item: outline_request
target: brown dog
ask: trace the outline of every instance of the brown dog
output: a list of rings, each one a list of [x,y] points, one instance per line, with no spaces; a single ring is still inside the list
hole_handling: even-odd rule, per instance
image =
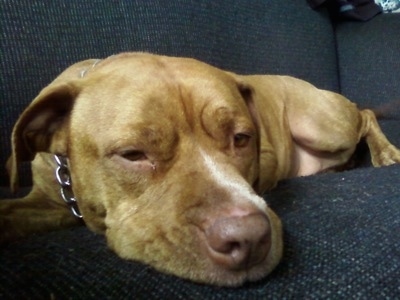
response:
[[[34,185],[30,194],[22,199],[0,201],[1,238],[4,240],[34,232],[51,230],[76,224],[81,216],[91,230],[105,234],[109,245],[121,257],[145,262],[160,270],[197,281],[220,285],[238,285],[247,280],[255,280],[269,273],[278,264],[282,251],[282,235],[280,221],[258,194],[274,187],[279,180],[295,176],[302,176],[337,168],[347,163],[361,139],[365,139],[370,149],[374,167],[400,162],[400,151],[388,142],[382,133],[372,112],[368,110],[359,111],[354,104],[338,94],[321,90],[301,80],[279,76],[241,76],[226,72],[192,59],[166,57],[140,53],[130,53],[111,57],[102,61],[89,60],[71,66],[38,95],[16,123],[12,136],[13,152],[8,164],[13,190],[17,185],[17,164],[21,161],[32,161]],[[58,164],[50,153],[57,154]]]

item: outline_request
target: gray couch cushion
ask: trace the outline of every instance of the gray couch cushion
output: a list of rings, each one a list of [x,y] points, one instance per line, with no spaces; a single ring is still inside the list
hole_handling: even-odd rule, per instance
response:
[[[338,90],[337,68],[333,29],[328,17],[312,10],[305,1],[217,1],[94,1],[53,1],[46,3],[40,1],[22,0],[2,3],[1,16],[1,29],[4,37],[1,41],[0,80],[2,96],[0,108],[0,165],[3,166],[10,150],[9,138],[12,125],[24,108],[37,94],[46,85],[60,72],[70,64],[86,58],[101,58],[124,51],[148,51],[162,54],[194,57],[223,68],[242,73],[264,73],[291,74],[310,81],[321,87]],[[0,185],[6,185],[7,177],[4,168],[0,168]],[[29,184],[28,176],[23,176],[24,185]]]
[[[382,14],[365,23],[344,22],[337,25],[337,37],[341,92],[346,96],[365,107],[372,107],[381,105],[382,103],[394,100],[400,100],[400,65],[399,61],[400,53],[400,40],[399,36],[400,28],[400,15],[396,14]],[[393,108],[400,116],[400,104]]]

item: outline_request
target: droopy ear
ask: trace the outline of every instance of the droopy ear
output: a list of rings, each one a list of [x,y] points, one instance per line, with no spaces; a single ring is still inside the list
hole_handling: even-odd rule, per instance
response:
[[[254,96],[255,92],[251,84],[245,81],[245,79],[239,75],[232,73],[228,72],[228,74],[232,76],[235,80],[242,97],[244,100],[256,129],[257,133],[257,141],[256,139],[258,156],[260,159],[261,147],[261,143],[260,132],[261,131],[260,124],[260,120],[259,113],[256,107],[255,102]],[[253,184],[253,188],[259,193],[263,191],[260,185],[260,178],[258,178],[256,182]]]
[[[52,84],[45,88],[41,92],[26,109],[22,114],[16,123],[13,129],[11,142],[12,144],[12,153],[7,163],[7,168],[10,175],[10,182],[11,190],[15,191],[18,185],[18,162],[25,161],[32,161],[37,152],[51,152],[61,154],[66,154],[67,149],[68,129],[69,116],[76,98],[80,89],[75,85],[71,83],[64,83],[60,84]]]
[[[239,91],[243,98],[248,109],[253,122],[258,132],[260,128],[259,125],[259,115],[258,111],[254,102],[254,88],[248,83],[239,75],[235,74],[236,73],[226,72],[234,78],[238,87]],[[259,149],[259,142],[260,144],[259,138],[257,139],[258,147]]]
[[[259,130],[259,119],[258,112],[255,105],[253,96],[254,94],[254,90],[252,86],[244,82],[238,82],[238,87],[241,94],[243,98],[244,99],[250,114],[254,124],[256,125],[256,129]]]
[[[251,76],[242,76],[233,74],[234,78],[235,78],[241,92],[242,96],[245,100],[247,106],[254,123],[257,129],[257,145],[259,161],[259,176],[257,181],[253,185],[254,190],[260,194],[275,186],[277,184],[275,173],[278,167],[277,157],[273,146],[270,141],[267,126],[272,122],[269,120],[277,120],[274,118],[270,119],[271,111],[264,111],[260,109],[264,106],[260,103],[268,101],[259,89],[262,88],[255,78]]]
[[[12,191],[16,190],[18,183],[18,162],[23,161],[32,161],[36,153],[41,151],[62,154],[66,154],[68,133],[68,126],[69,116],[76,98],[81,90],[80,79],[101,60],[96,59],[90,59],[78,62],[66,69],[45,88],[40,93],[25,110],[15,124],[12,134],[12,152],[11,156],[7,162],[7,167],[10,177],[10,183]]]
[[[238,87],[239,91],[241,94],[247,106],[253,121],[256,126],[257,129],[259,129],[259,121],[258,112],[255,105],[253,97],[254,93],[254,89],[249,83],[245,81],[243,77],[237,74],[230,72],[226,72],[226,73],[234,78]]]

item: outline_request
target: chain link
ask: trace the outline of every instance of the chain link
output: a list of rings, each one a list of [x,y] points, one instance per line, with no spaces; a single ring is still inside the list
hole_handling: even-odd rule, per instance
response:
[[[60,190],[60,194],[65,203],[68,205],[73,215],[78,218],[82,218],[81,214],[78,207],[77,201],[73,194],[70,173],[69,174],[68,163],[67,158],[62,156],[54,155],[54,158],[56,162],[57,166],[55,173],[57,181],[61,186]]]

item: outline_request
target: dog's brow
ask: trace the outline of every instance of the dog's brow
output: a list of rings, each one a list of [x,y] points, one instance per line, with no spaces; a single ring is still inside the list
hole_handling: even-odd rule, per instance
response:
[[[126,147],[130,147],[135,148],[143,151],[147,150],[151,151],[155,149],[160,152],[171,151],[171,148],[176,144],[177,136],[176,132],[168,126],[158,127],[154,126],[154,124],[136,123],[138,124],[132,124],[126,127],[126,129],[122,131],[125,134],[114,137],[109,141],[108,146],[108,152],[113,152],[114,150]]]
[[[201,125],[204,131],[210,136],[220,138],[221,133],[224,136],[228,136],[236,131],[249,132],[253,131],[254,125],[252,121],[244,116],[229,108],[223,106],[218,108],[214,109],[210,112],[205,111],[202,115],[201,121]]]

